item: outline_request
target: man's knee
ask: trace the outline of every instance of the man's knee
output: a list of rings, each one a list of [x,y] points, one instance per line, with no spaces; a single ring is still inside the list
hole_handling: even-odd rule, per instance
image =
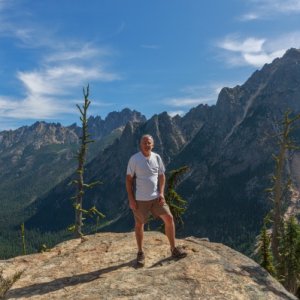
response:
[[[142,230],[144,227],[144,223],[142,223],[138,221],[136,221],[135,224],[135,228],[138,230]]]
[[[166,214],[165,216],[164,214],[162,218],[163,220],[166,225],[170,225],[173,224],[173,219],[174,219],[172,214]]]

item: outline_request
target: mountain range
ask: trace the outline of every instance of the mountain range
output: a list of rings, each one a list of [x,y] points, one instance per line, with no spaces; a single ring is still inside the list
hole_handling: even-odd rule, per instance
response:
[[[74,172],[77,166],[76,156],[79,146],[79,140],[81,133],[81,128],[75,124],[65,127],[58,123],[37,122],[30,126],[24,126],[16,130],[0,131],[0,198],[2,208],[0,212],[0,226],[1,230],[0,239],[0,250],[0,256],[8,256],[19,252],[20,246],[18,243],[19,233],[15,229],[31,215],[30,209],[25,209],[41,197]],[[100,116],[96,117],[91,116],[88,120],[91,135],[95,142],[90,146],[88,154],[88,161],[93,159],[99,152],[109,145],[120,136],[125,126],[128,121],[144,121],[147,119],[141,113],[125,109],[120,112],[111,112],[103,121]]]
[[[272,206],[264,189],[271,185],[271,177],[274,167],[272,154],[278,152],[278,135],[284,114],[289,108],[294,115],[300,113],[300,49],[289,49],[283,57],[265,65],[261,70],[255,72],[243,85],[232,88],[222,88],[215,106],[200,105],[190,110],[186,115],[171,117],[165,112],[153,116],[148,120],[140,113],[126,109],[121,112],[112,112],[104,121],[99,117],[89,117],[89,129],[96,141],[91,148],[85,174],[86,181],[101,180],[103,184],[85,193],[85,206],[94,205],[107,216],[95,230],[108,231],[127,231],[133,229],[133,219],[128,206],[124,180],[129,157],[138,150],[139,137],[145,133],[151,134],[155,141],[155,151],[161,155],[169,171],[185,165],[189,166],[189,171],[182,179],[176,190],[189,202],[184,217],[184,226],[178,228],[178,236],[193,235],[199,237],[207,237],[213,241],[224,243],[249,254],[261,226],[263,218]],[[42,236],[64,231],[73,221],[73,214],[70,197],[74,195],[74,187],[67,185],[74,177],[75,166],[74,155],[77,148],[80,129],[74,124],[68,127],[42,122],[38,122],[31,126],[0,133],[1,189],[0,200],[4,203],[6,212],[2,213],[0,226],[4,227],[7,222],[15,226],[20,218],[25,221],[25,227],[29,230],[37,230]],[[287,163],[287,172],[293,181],[294,197],[287,205],[299,217],[299,204],[300,174],[299,170],[300,156],[298,151],[294,151]],[[300,129],[296,127],[292,134],[295,141],[300,146]],[[13,223],[10,219],[12,214],[16,215]]]

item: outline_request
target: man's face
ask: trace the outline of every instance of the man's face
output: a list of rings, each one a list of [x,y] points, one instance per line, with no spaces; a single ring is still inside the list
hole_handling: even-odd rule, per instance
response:
[[[149,137],[145,137],[141,140],[140,147],[141,151],[144,153],[150,153],[154,146],[153,140]]]

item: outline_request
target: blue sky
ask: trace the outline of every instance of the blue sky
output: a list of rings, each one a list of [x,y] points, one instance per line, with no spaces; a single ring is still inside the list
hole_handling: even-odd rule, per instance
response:
[[[300,0],[163,0],[0,0],[0,130],[13,129],[42,120],[49,122],[58,122],[68,125],[79,120],[75,104],[82,102],[82,88],[89,83],[91,104],[90,114],[99,115],[103,118],[111,111],[119,111],[126,107],[140,111],[148,117],[166,110],[170,115],[183,114],[200,103],[215,104],[220,90],[223,86],[233,87],[244,82],[257,69],[283,55],[286,50],[292,47],[300,48]]]

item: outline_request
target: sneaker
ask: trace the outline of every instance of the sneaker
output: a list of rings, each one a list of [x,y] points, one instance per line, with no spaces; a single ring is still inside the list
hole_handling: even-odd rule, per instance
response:
[[[187,252],[186,252],[181,248],[183,247],[176,247],[171,251],[172,253],[172,257],[178,259],[183,258],[187,256]]]
[[[137,258],[136,260],[137,266],[143,267],[145,264],[145,257],[144,252],[138,252],[137,254]]]

